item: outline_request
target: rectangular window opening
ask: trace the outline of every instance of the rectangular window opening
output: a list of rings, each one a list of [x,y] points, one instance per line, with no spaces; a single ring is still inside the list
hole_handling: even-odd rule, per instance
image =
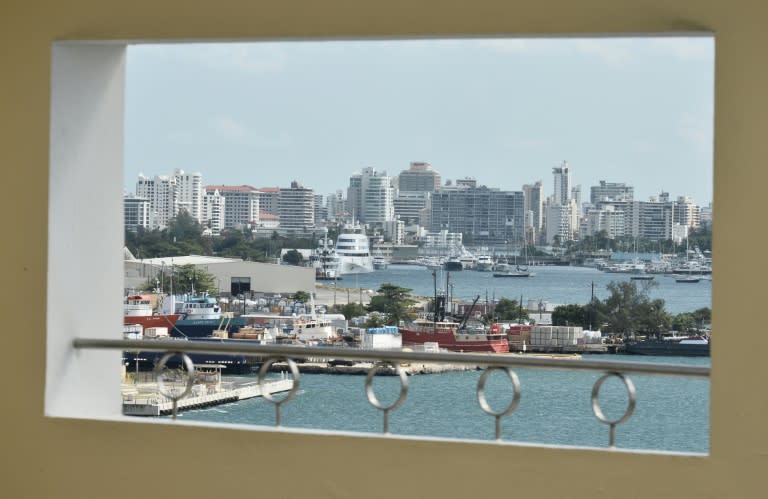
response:
[[[46,415],[123,420],[121,386],[133,372],[119,351],[71,350],[73,338],[119,339],[128,295],[150,295],[153,316],[180,315],[167,329],[170,336],[209,336],[223,327],[214,317],[182,317],[209,306],[190,298],[207,292],[219,317],[231,317],[226,335],[270,322],[266,316],[333,315],[334,345],[375,348],[384,344],[359,333],[367,327],[383,326],[389,316],[372,314],[348,320],[337,318],[357,302],[382,308],[381,287],[390,283],[410,290],[418,306],[409,315],[426,314],[435,294],[440,311],[462,323],[465,340],[501,327],[511,356],[540,356],[709,366],[709,357],[694,355],[711,336],[712,143],[714,112],[714,37],[528,38],[153,44],[57,43],[53,46]],[[590,391],[600,373],[522,368],[518,371],[524,396],[516,411],[504,419],[502,440],[527,444],[606,447],[608,429],[588,410]],[[706,454],[709,447],[709,380],[631,375],[641,397],[634,415],[617,429],[619,448]],[[475,389],[482,372],[472,369],[433,374],[411,365],[409,400],[390,415],[391,433],[405,436],[494,440],[492,419],[481,410]],[[285,403],[282,425],[299,430],[380,433],[381,416],[361,395],[365,376],[326,374],[343,368],[335,359],[304,359],[316,372],[302,374],[301,403]],[[272,426],[275,416],[261,397],[226,406],[226,411],[185,411],[182,420]],[[627,402],[623,385],[608,379],[599,398],[608,418],[619,418]],[[331,263],[322,255],[353,227],[367,235],[367,248],[352,244],[348,254]],[[509,403],[509,388],[490,375],[486,394],[494,409]],[[292,336],[282,322],[276,335],[314,346],[329,339]],[[396,376],[376,381],[377,393],[396,392]],[[434,347],[403,333],[401,339],[411,351]],[[80,314],[82,296],[94,297],[93,313]],[[637,299],[628,314],[627,292]],[[170,300],[187,304],[163,310]],[[255,371],[264,359],[251,359]]]

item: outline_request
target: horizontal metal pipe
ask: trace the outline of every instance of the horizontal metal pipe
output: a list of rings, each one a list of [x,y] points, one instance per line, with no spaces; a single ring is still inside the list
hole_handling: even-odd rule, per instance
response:
[[[235,355],[240,354],[297,358],[314,357],[372,361],[389,361],[397,363],[414,362],[529,368],[538,368],[663,375],[708,378],[710,374],[710,367],[655,363],[549,358],[520,356],[505,354],[445,352],[438,353],[385,350],[364,350],[349,348],[271,344],[261,345],[249,343],[244,344],[188,341],[183,339],[153,340],[135,340],[84,338],[76,338],[73,342],[74,349],[108,349],[112,350],[202,353]]]

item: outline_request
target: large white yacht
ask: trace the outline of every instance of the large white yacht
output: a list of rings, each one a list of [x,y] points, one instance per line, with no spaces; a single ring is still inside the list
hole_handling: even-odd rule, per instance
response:
[[[370,249],[369,240],[360,227],[345,227],[338,237],[336,244],[335,251],[339,258],[339,273],[344,274],[367,273],[374,271],[372,255]]]

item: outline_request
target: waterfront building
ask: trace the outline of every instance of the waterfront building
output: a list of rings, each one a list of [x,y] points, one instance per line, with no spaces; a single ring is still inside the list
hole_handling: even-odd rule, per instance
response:
[[[349,185],[347,189],[347,210],[350,214],[350,222],[353,223],[361,219],[362,207],[362,174],[356,172],[351,175],[349,179]]]
[[[630,226],[629,235],[636,238],[651,240],[654,241],[672,239],[672,234],[674,203],[668,200],[668,195],[663,194],[659,199],[653,197],[648,201],[636,201],[631,204],[632,210],[629,219]]]
[[[613,239],[623,237],[626,233],[627,224],[624,210],[618,210],[612,205],[608,205],[603,208],[592,208],[588,209],[581,224],[580,234],[582,237],[586,236],[590,236],[602,231],[605,232],[609,239]]]
[[[336,192],[327,196],[326,201],[326,207],[328,220],[333,222],[341,218],[346,210],[346,200],[344,197],[342,190],[337,190]]]
[[[474,243],[489,244],[504,244],[511,241],[522,241],[524,234],[524,196],[522,191],[503,191],[482,186],[474,187],[472,182],[457,182],[457,186],[446,187],[432,196],[432,215],[430,230],[434,232],[445,230],[449,232],[463,233],[471,236]]]
[[[279,192],[278,205],[278,215],[281,229],[288,231],[304,232],[313,230],[315,228],[314,205],[315,199],[313,190],[302,186],[296,181],[292,181],[290,188],[281,188]]]
[[[247,185],[241,185],[237,186],[229,185],[210,185],[205,187],[206,193],[211,195],[218,191],[220,196],[225,199],[224,210],[224,227],[231,228],[244,227],[258,220],[260,211],[260,192],[254,187]]]
[[[150,216],[151,212],[149,199],[128,195],[124,197],[124,225],[126,230],[133,232],[137,232],[139,227],[146,229],[150,229]]]
[[[430,207],[432,194],[424,191],[399,191],[393,201],[394,213],[396,218],[403,221],[408,224],[417,223],[423,226],[428,226],[428,220],[424,219],[426,210]]]
[[[363,168],[362,174],[361,191],[362,195],[361,200],[361,212],[360,221],[366,224],[374,224],[378,225],[394,220],[394,189],[392,186],[392,179],[386,173],[386,171],[378,172],[372,167]]]
[[[203,224],[216,234],[220,232],[225,226],[226,200],[217,189],[210,193],[207,189],[203,201]]]
[[[325,225],[328,220],[328,212],[327,207],[324,203],[323,195],[315,194],[314,197],[314,217],[316,225]]]
[[[546,229],[546,244],[552,244],[559,240],[560,244],[574,239],[575,229],[578,228],[578,210],[573,199],[565,205],[554,203],[548,203],[545,209]]]
[[[531,225],[537,234],[542,228],[543,216],[542,218],[543,204],[543,188],[542,181],[540,180],[532,184],[525,184],[522,188],[524,196],[524,210],[531,213]]]
[[[604,180],[600,180],[599,185],[590,187],[590,204],[595,205],[602,201],[633,201],[634,188],[624,183],[607,182]]]
[[[690,227],[692,229],[699,227],[701,223],[701,211],[691,198],[684,196],[679,196],[676,200],[673,207],[673,222]]]
[[[434,192],[440,190],[441,182],[441,177],[440,173],[433,169],[429,163],[423,162],[411,162],[408,170],[404,170],[400,172],[398,182],[398,188],[400,192]]]

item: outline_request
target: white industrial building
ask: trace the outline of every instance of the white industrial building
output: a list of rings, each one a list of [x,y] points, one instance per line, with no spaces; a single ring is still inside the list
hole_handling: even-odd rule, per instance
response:
[[[217,287],[221,293],[267,293],[293,294],[299,290],[312,294],[315,290],[315,272],[313,268],[246,261],[241,259],[204,256],[195,255],[135,260],[127,250],[124,265],[125,276],[124,287],[137,289],[155,281],[163,272],[168,273],[172,266],[192,265],[213,275]]]

